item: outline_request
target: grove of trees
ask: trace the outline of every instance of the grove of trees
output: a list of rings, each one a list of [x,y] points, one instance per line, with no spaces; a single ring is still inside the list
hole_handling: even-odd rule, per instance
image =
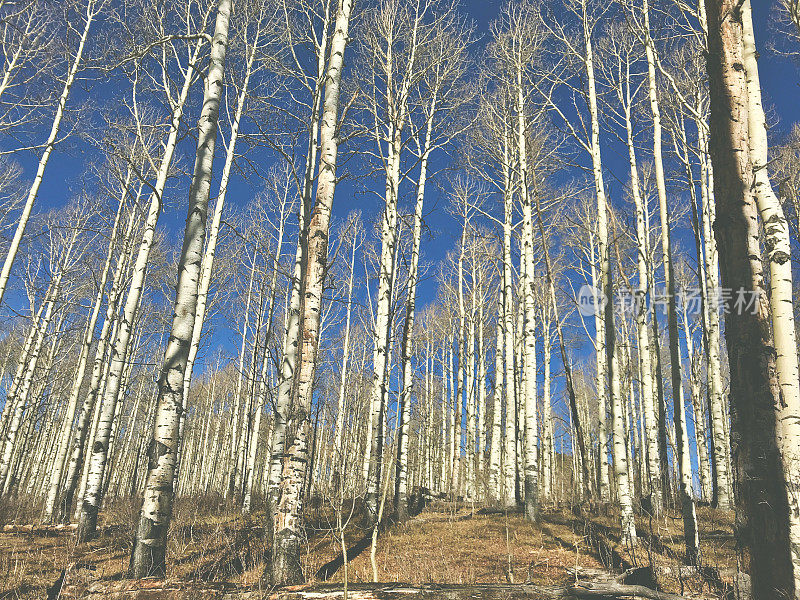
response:
[[[543,506],[595,507],[613,514],[629,556],[642,552],[635,519],[680,511],[686,563],[701,565],[697,505],[735,512],[736,549],[756,600],[800,597],[800,374],[795,316],[800,216],[800,124],[779,121],[758,75],[769,60],[790,80],[800,53],[800,5],[794,0],[763,4],[745,0],[507,0],[487,26],[482,10],[455,0],[0,0],[0,502],[30,504],[45,524],[76,522],[79,544],[98,536],[98,517],[112,499],[135,498],[138,510],[129,577],[167,575],[167,536],[176,498],[221,499],[262,520],[269,550],[264,578],[274,585],[301,584],[305,519],[310,499],[326,502],[341,519],[347,502],[360,505],[373,543],[389,517],[403,523],[422,496],[515,510],[535,524]]]

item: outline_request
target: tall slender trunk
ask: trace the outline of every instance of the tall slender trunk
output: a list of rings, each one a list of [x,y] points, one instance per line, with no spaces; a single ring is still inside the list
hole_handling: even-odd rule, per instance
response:
[[[191,85],[195,78],[194,65],[199,57],[202,41],[198,41],[193,51],[180,94],[174,105],[168,137],[164,147],[164,153],[150,199],[150,203],[128,293],[112,350],[110,366],[104,390],[100,418],[89,461],[89,469],[86,481],[86,490],[80,509],[80,517],[77,538],[83,542],[95,536],[99,503],[108,455],[108,443],[121,387],[122,377],[133,325],[137,315],[156,227],[162,206],[162,198],[177,142],[185,105]]]
[[[502,498],[501,447],[502,435],[502,402],[504,394],[503,349],[503,304],[502,283],[498,293],[496,335],[494,381],[491,433],[491,440],[489,464],[489,500],[496,502]]]
[[[730,440],[727,434],[727,423],[720,351],[720,324],[719,313],[720,309],[719,266],[717,243],[712,230],[712,224],[716,218],[713,194],[713,175],[710,163],[706,123],[697,123],[701,160],[702,235],[704,242],[704,262],[706,274],[708,381],[708,395],[711,431],[712,466],[714,482],[712,505],[724,510],[730,509],[732,505],[729,469]]]
[[[412,245],[406,296],[406,317],[404,322],[401,360],[402,386],[400,402],[401,409],[400,414],[401,421],[398,425],[398,440],[397,447],[398,457],[396,470],[395,493],[397,514],[400,521],[408,519],[407,495],[408,491],[408,446],[410,430],[411,404],[411,396],[413,380],[413,373],[411,364],[412,350],[412,339],[414,328],[416,305],[416,292],[423,216],[425,188],[427,176],[427,165],[430,154],[430,141],[432,133],[433,119],[431,118],[428,123],[420,164],[412,233]],[[431,103],[435,108],[435,96]]]
[[[548,501],[552,499],[553,493],[553,462],[554,454],[553,431],[553,417],[551,405],[551,312],[551,301],[548,295],[542,308],[543,371],[542,408],[542,472],[542,497]]]
[[[107,372],[109,343],[116,339],[117,323],[117,310],[122,290],[123,278],[128,269],[133,245],[132,233],[135,223],[136,210],[131,210],[124,237],[125,243],[116,265],[108,298],[104,320],[97,342],[89,387],[83,402],[77,422],[71,454],[65,477],[59,508],[58,518],[59,522],[66,522],[70,517],[70,511],[77,486],[83,470],[87,436],[94,423],[93,417],[100,405],[97,401]],[[136,200],[141,196],[137,193]]]
[[[775,362],[782,401],[776,405],[777,419],[776,430],[777,442],[781,455],[789,508],[789,533],[792,565],[794,573],[795,598],[800,598],[800,378],[798,364],[798,352],[793,300],[792,263],[790,259],[791,247],[788,224],[781,205],[772,188],[767,168],[768,148],[765,117],[762,102],[752,15],[751,0],[745,0],[742,6],[743,40],[743,55],[748,103],[748,126],[750,159],[752,164],[754,193],[764,232],[764,242],[769,268],[769,300],[774,348],[776,353]]]
[[[535,193],[537,220],[542,243],[548,286],[548,310],[552,310],[551,318],[555,322],[559,343],[561,359],[564,370],[571,424],[574,429],[574,443],[578,451],[575,458],[580,462],[580,481],[584,496],[589,497],[592,492],[589,473],[589,458],[586,451],[586,443],[575,390],[571,364],[567,352],[563,333],[562,322],[559,315],[553,269],[550,258],[548,237],[544,225],[539,194]],[[549,403],[550,358],[549,351],[549,328],[545,334],[548,346],[545,351],[545,401]],[[545,418],[551,421],[549,425],[551,438],[549,443],[551,452],[553,447],[552,434],[552,415],[546,411]]]
[[[502,313],[504,340],[503,346],[505,378],[504,398],[505,402],[505,421],[504,430],[505,434],[504,471],[504,502],[507,507],[516,506],[516,474],[517,454],[516,449],[517,431],[516,408],[516,377],[514,361],[514,337],[511,252],[513,220],[513,196],[510,169],[510,133],[506,127],[504,138],[504,201],[502,294],[503,300],[503,309]]]
[[[320,135],[321,147],[320,166],[316,199],[310,218],[307,237],[308,247],[306,268],[303,274],[303,325],[300,367],[296,378],[297,401],[293,418],[297,432],[284,462],[280,485],[280,500],[275,510],[274,539],[271,566],[272,583],[276,585],[300,583],[304,579],[301,565],[303,490],[307,459],[313,384],[319,338],[319,328],[324,278],[326,272],[329,223],[336,182],[336,167],[338,147],[337,131],[339,111],[339,96],[345,48],[348,40],[348,27],[353,5],[352,0],[341,0],[338,8],[326,77],[325,98]]]
[[[521,271],[520,284],[522,288],[522,304],[524,313],[523,338],[523,371],[522,402],[524,413],[525,439],[524,452],[524,498],[525,516],[527,520],[535,522],[539,519],[538,460],[537,379],[535,330],[536,326],[534,294],[535,287],[533,246],[534,238],[527,155],[527,130],[524,100],[522,56],[518,56],[516,75],[517,149],[520,200],[523,214],[521,256]]]
[[[244,514],[249,514],[254,481],[255,466],[259,436],[258,434],[261,416],[266,402],[267,370],[269,363],[268,351],[272,336],[272,330],[277,291],[277,279],[279,271],[279,264],[282,251],[286,215],[284,213],[285,205],[282,205],[278,229],[275,254],[273,260],[271,277],[269,285],[269,304],[267,309],[266,328],[257,402],[257,417],[253,428],[254,432],[253,439],[249,447],[248,458],[246,465],[245,486],[242,509]]]
[[[781,393],[776,361],[776,352],[770,329],[770,315],[764,281],[758,225],[758,208],[756,204],[753,167],[749,146],[747,76],[745,65],[741,4],[730,0],[706,0],[709,37],[707,60],[711,99],[710,145],[714,174],[714,188],[717,207],[715,229],[721,261],[722,283],[736,295],[749,295],[755,310],[738,310],[733,297],[728,299],[725,332],[730,365],[730,397],[732,422],[733,462],[736,472],[736,531],[745,564],[751,576],[753,597],[759,600],[770,598],[797,598],[798,588],[793,571],[790,532],[791,528],[786,484],[778,439]]]
[[[606,367],[608,371],[609,387],[611,391],[614,468],[620,503],[622,538],[626,545],[633,546],[636,542],[636,532],[628,481],[626,453],[624,442],[624,425],[622,420],[619,363],[614,317],[613,280],[608,233],[608,212],[606,194],[603,178],[599,135],[600,129],[595,83],[594,62],[591,35],[584,6],[583,27],[589,110],[591,123],[590,146],[597,204],[597,222],[598,252],[600,267],[600,296],[602,300]]]
[[[50,473],[49,486],[45,504],[44,518],[49,522],[53,521],[56,503],[71,440],[72,426],[80,392],[84,377],[99,315],[105,293],[105,289],[117,240],[117,234],[120,220],[126,203],[127,192],[132,173],[129,169],[126,180],[122,187],[122,194],[110,235],[107,255],[98,284],[98,289],[92,309],[88,319],[65,413],[63,417],[64,431],[59,442]]]
[[[59,295],[63,272],[61,267],[48,287],[42,306],[37,313],[29,338],[30,343],[25,344],[31,349],[19,362],[15,379],[12,385],[11,391],[6,398],[6,405],[9,411],[9,421],[3,438],[2,449],[0,453],[0,496],[5,496],[8,492],[13,475],[12,464],[14,453],[17,448],[18,436],[29,398],[31,385],[41,353],[43,342],[51,320],[56,300]]]
[[[326,81],[325,68],[328,52],[329,13],[326,9],[323,17],[316,64],[315,85],[312,93],[308,132],[309,136],[306,152],[302,194],[298,218],[298,236],[290,288],[284,341],[278,372],[278,389],[273,416],[274,422],[271,437],[267,479],[267,513],[264,531],[268,550],[273,544],[273,516],[278,498],[286,436],[286,429],[291,403],[300,344],[301,314],[301,280],[306,261],[307,231],[317,164],[317,153],[320,146],[320,109],[323,97],[323,86]]]
[[[687,561],[691,564],[696,564],[698,557],[697,526],[694,502],[691,491],[691,465],[687,453],[686,430],[683,418],[685,411],[682,402],[682,383],[674,269],[672,258],[671,236],[662,153],[662,130],[656,80],[655,51],[654,44],[650,36],[648,0],[643,0],[642,10],[644,19],[645,49],[648,65],[648,91],[653,123],[654,149],[654,166],[662,233],[662,245],[665,283],[667,298],[667,312],[673,404],[673,418],[676,440],[676,458],[679,480],[679,497],[683,518]]]
[[[91,27],[98,13],[98,2],[94,0],[88,0],[86,5],[84,25],[76,52],[73,58],[58,101],[56,111],[47,140],[43,146],[44,150],[39,160],[37,170],[30,188],[21,214],[2,267],[0,271],[0,305],[3,299],[13,265],[42,182],[47,165],[58,138],[68,99],[77,74],[82,62],[85,48]]]
[[[476,486],[478,500],[485,499],[486,473],[486,458],[485,454],[486,444],[486,430],[489,425],[486,412],[486,359],[484,341],[484,305],[479,296],[474,303],[478,303],[477,312],[477,348],[476,352],[477,368],[476,391],[476,416],[477,422],[476,427],[477,453],[475,469],[477,481],[481,487]],[[473,288],[483,289],[485,284],[482,278],[482,274],[479,270],[477,276],[474,280]]]
[[[656,394],[653,378],[653,370],[648,315],[650,310],[648,299],[650,288],[648,263],[649,257],[649,232],[647,226],[647,216],[648,209],[642,195],[633,131],[631,113],[632,102],[630,84],[630,65],[626,63],[624,86],[621,81],[618,93],[623,105],[631,182],[630,186],[636,213],[636,225],[638,284],[635,293],[635,316],[640,374],[641,378],[640,391],[646,442],[646,449],[649,499],[653,515],[659,517],[663,509],[661,486],[661,465],[659,461],[658,438],[658,422],[655,411]]]
[[[344,335],[342,343],[343,347],[341,369],[341,378],[339,384],[337,412],[334,437],[333,458],[333,475],[334,491],[339,491],[342,484],[344,457],[342,450],[343,431],[345,420],[345,407],[347,377],[349,353],[353,290],[355,274],[355,258],[358,247],[358,238],[359,232],[354,229],[353,234],[351,253],[350,270],[348,281],[348,291]],[[354,221],[353,228],[357,227]]]
[[[183,402],[184,381],[197,310],[198,288],[206,231],[206,222],[218,124],[219,106],[224,84],[223,78],[232,0],[219,0],[201,113],[198,124],[198,143],[192,182],[189,191],[189,206],[186,227],[179,265],[175,309],[171,331],[158,384],[159,389],[155,424],[148,450],[148,463],[143,502],[131,558],[131,575],[137,578],[154,575],[164,577],[166,573],[166,538],[172,511],[174,475],[178,449],[180,445],[179,430],[180,417],[184,409]]]
[[[226,148],[226,157],[221,176],[219,191],[208,235],[208,240],[201,264],[198,291],[197,307],[184,380],[183,403],[187,402],[194,365],[198,351],[208,304],[208,296],[222,216],[224,209],[232,167],[236,156],[235,152],[241,121],[249,90],[249,84],[261,32],[261,14],[256,22],[255,38],[248,50],[243,82],[239,91],[235,113],[231,126],[230,139]],[[180,462],[180,452],[176,464],[176,478]]]

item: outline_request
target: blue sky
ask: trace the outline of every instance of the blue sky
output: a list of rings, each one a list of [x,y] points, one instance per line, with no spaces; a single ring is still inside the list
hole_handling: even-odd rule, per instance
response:
[[[757,42],[762,53],[760,64],[765,106],[774,109],[773,115],[778,117],[777,132],[786,131],[798,117],[798,70],[790,62],[767,51],[765,41],[774,33],[770,31],[768,14],[773,7],[771,2],[754,2]],[[35,211],[40,213],[63,205],[80,192],[87,161],[91,159],[92,147],[82,140],[75,139],[56,150],[49,164]],[[424,261],[434,264],[443,259],[445,255],[456,243],[460,227],[446,211],[446,200],[440,197],[440,189],[432,181],[427,188],[427,204],[436,207],[430,215],[427,223],[433,233],[423,240],[422,252]],[[335,218],[342,219],[353,209],[361,209],[367,222],[382,210],[379,198],[373,194],[358,193],[352,182],[344,182],[337,191],[334,207]],[[171,187],[159,225],[178,244],[181,236],[185,215],[182,199],[183,189],[188,187],[188,180],[183,178]],[[488,34],[489,24],[497,15],[502,5],[500,0],[467,0],[464,5],[465,11],[474,21],[479,35]],[[258,191],[258,184],[253,186],[235,174],[229,201],[241,207]],[[627,165],[616,151],[606,148],[604,152],[605,167],[623,181],[627,180]],[[419,298],[421,306],[431,301],[435,295],[436,281],[432,276],[420,283]],[[35,156],[17,157],[30,177],[35,167]],[[621,190],[612,177],[607,177],[613,202],[619,202]],[[87,93],[77,89],[69,103],[74,106],[84,101]],[[192,141],[187,139],[181,149],[190,162],[193,155]],[[351,167],[355,172],[364,167],[355,159]],[[443,166],[448,158],[440,156],[438,160]],[[771,141],[777,139],[773,133]]]

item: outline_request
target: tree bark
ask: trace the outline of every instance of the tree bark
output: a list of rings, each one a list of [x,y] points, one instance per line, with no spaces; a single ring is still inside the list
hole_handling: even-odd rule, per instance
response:
[[[302,582],[303,576],[300,560],[302,545],[302,517],[304,480],[310,430],[309,412],[311,408],[318,343],[323,284],[326,270],[329,223],[336,182],[336,166],[338,147],[338,130],[339,98],[345,49],[348,39],[348,28],[353,5],[352,0],[339,0],[326,77],[324,106],[320,131],[321,151],[316,201],[310,215],[307,239],[308,246],[306,266],[303,276],[303,327],[300,366],[296,382],[297,400],[292,420],[298,430],[284,461],[274,520],[274,538],[271,561],[271,578],[274,585],[287,585]]]
[[[172,511],[174,474],[178,449],[180,445],[179,426],[183,405],[184,380],[197,309],[198,289],[206,230],[206,222],[217,132],[220,100],[222,95],[225,59],[227,50],[229,22],[232,9],[232,0],[219,0],[214,35],[211,44],[210,63],[206,77],[202,111],[199,119],[197,151],[192,181],[189,191],[189,206],[185,233],[178,270],[178,279],[173,321],[158,384],[158,397],[155,423],[148,451],[148,462],[144,496],[132,554],[130,574],[136,578],[166,575],[166,538]]]
[[[711,97],[710,147],[715,177],[716,221],[714,227],[719,248],[723,284],[735,294],[750,295],[755,310],[739,310],[733,297],[728,299],[725,333],[731,372],[730,395],[732,425],[733,461],[736,471],[736,531],[743,553],[744,564],[751,576],[753,596],[758,600],[780,597],[797,598],[790,546],[790,521],[785,478],[777,438],[779,408],[782,402],[776,363],[776,352],[770,329],[770,315],[764,284],[752,161],[749,149],[747,75],[744,66],[744,49],[741,4],[730,0],[706,0],[706,7],[709,29],[709,48],[707,60]]]

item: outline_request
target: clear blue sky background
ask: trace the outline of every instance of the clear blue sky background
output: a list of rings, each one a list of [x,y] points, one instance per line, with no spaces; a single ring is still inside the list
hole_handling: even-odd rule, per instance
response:
[[[800,117],[800,106],[798,90],[798,71],[795,65],[767,50],[765,42],[772,34],[769,25],[769,15],[774,9],[773,2],[753,0],[755,15],[757,41],[762,57],[760,64],[765,106],[774,110],[773,116],[778,118],[776,130],[770,133],[772,143]],[[80,192],[83,174],[92,149],[87,143],[76,139],[58,148],[51,159],[41,190],[35,212],[42,212],[63,205]],[[427,203],[437,207],[427,220],[432,234],[422,242],[423,261],[434,264],[443,259],[447,251],[455,246],[460,226],[445,211],[446,202],[442,198],[436,185],[428,185]],[[353,184],[344,183],[337,191],[334,209],[335,216],[342,220],[352,209],[360,209],[368,221],[382,209],[377,195],[354,193]],[[167,195],[166,205],[159,224],[178,245],[185,217],[185,206],[182,200],[189,181],[183,177]],[[487,36],[489,24],[498,14],[502,5],[501,0],[466,0],[464,7],[466,13],[474,20],[479,34]],[[230,201],[241,207],[258,191],[259,184],[251,186],[236,174],[232,183],[234,193],[229,194]],[[606,167],[617,174],[620,180],[626,180],[627,165],[616,152],[605,151],[604,158]],[[437,282],[431,277],[421,283],[419,291],[420,304],[424,305],[434,298]],[[21,162],[28,176],[32,176],[37,158],[20,156],[16,158]],[[86,93],[77,89],[69,104],[73,106],[85,99]],[[190,161],[194,152],[189,139],[181,149]],[[620,187],[611,183],[611,196],[621,194]],[[351,168],[357,171],[362,165],[353,160]],[[612,197],[612,202],[619,202],[619,197]],[[479,47],[485,39],[478,42]]]

